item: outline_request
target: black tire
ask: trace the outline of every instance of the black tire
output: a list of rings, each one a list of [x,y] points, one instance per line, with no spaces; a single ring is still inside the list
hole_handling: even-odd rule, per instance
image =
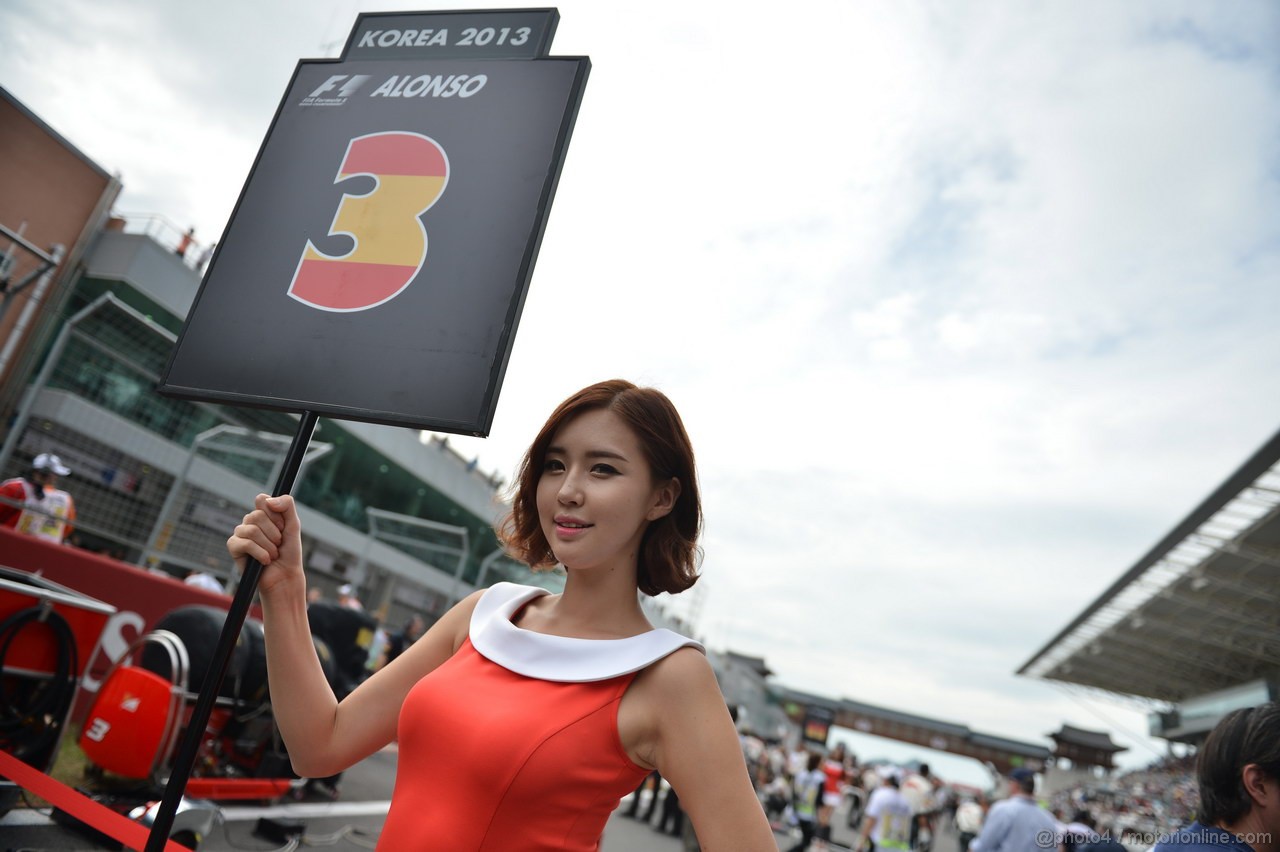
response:
[[[185,647],[189,662],[187,691],[195,694],[201,690],[228,613],[216,607],[201,605],[191,605],[174,609],[161,618],[154,628],[167,630],[177,635]],[[239,698],[253,643],[247,624],[242,629],[231,655],[225,677],[218,694],[222,697]],[[155,643],[149,643],[142,648],[141,667],[163,676],[171,677],[168,655]]]
[[[195,831],[187,830],[183,830],[171,835],[170,839],[179,845],[191,849],[198,849],[202,838]]]

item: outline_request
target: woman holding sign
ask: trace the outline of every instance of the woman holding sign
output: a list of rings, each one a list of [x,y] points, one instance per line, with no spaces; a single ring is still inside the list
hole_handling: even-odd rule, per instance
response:
[[[458,603],[405,652],[338,703],[325,681],[308,629],[298,516],[291,498],[261,495],[227,544],[240,565],[250,556],[265,565],[260,582],[273,709],[296,771],[310,777],[333,775],[398,738],[399,775],[378,848],[386,850],[596,850],[609,813],[655,768],[674,786],[705,850],[772,851],[778,848],[748,779],[737,735],[711,669],[698,643],[648,624],[636,593],[680,592],[694,584],[701,513],[692,449],[679,415],[664,394],[617,380],[587,387],[563,402],[548,419],[522,461],[511,511],[499,530],[506,549],[536,569],[562,564],[568,574],[563,594],[502,582]]]

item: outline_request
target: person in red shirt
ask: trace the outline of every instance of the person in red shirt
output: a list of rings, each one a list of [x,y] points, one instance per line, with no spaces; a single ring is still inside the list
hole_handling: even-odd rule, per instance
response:
[[[179,256],[184,258],[194,241],[194,227],[190,227],[181,238],[180,241],[175,249],[175,253]]]
[[[840,741],[830,752],[821,764],[821,770],[823,774],[823,786],[821,804],[817,812],[818,822],[816,836],[820,842],[820,848],[824,847],[826,842],[830,840],[830,826],[832,814],[841,801],[846,774],[846,749],[844,743]]]
[[[75,514],[75,504],[70,494],[57,488],[58,478],[71,473],[58,456],[43,452],[35,458],[27,475],[0,482],[0,525],[58,543],[64,542],[71,532]]]
[[[456,604],[403,653],[339,700],[327,682],[310,632],[299,513],[291,497],[260,495],[226,545],[242,569],[248,556],[263,564],[260,587],[273,713],[295,770],[306,778],[339,772],[396,740],[399,757],[395,789],[377,848],[388,851],[436,848],[443,837],[450,851],[597,852],[605,825],[621,799],[655,769],[671,784],[704,849],[775,852],[778,847],[748,775],[736,729],[701,643],[650,623],[638,596],[682,592],[697,581],[701,508],[691,443],[672,401],[656,390],[613,379],[584,388],[559,405],[535,438],[520,465],[510,512],[497,529],[508,553],[533,568],[564,572],[564,592],[506,582],[475,592]]]

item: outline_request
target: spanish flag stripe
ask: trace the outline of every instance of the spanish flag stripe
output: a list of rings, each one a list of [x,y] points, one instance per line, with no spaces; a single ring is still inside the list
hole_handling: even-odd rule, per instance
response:
[[[339,310],[362,308],[388,299],[408,284],[417,271],[416,267],[343,261],[304,259],[289,293],[308,302]]]
[[[366,173],[378,175],[434,176],[443,178],[447,173],[447,165],[442,150],[434,143],[423,137],[401,133],[386,133],[356,139],[352,142],[341,169],[343,175]]]

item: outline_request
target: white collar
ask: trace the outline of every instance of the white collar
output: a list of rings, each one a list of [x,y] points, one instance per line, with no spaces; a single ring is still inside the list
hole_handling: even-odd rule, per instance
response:
[[[519,628],[510,619],[525,603],[550,592],[541,588],[503,582],[490,587],[481,597],[473,611],[469,627],[469,638],[476,651],[494,663],[518,674],[543,680],[565,682],[587,682],[604,680],[638,671],[686,645],[705,653],[704,647],[699,643],[667,629],[659,628],[628,638],[600,640],[550,635]]]

